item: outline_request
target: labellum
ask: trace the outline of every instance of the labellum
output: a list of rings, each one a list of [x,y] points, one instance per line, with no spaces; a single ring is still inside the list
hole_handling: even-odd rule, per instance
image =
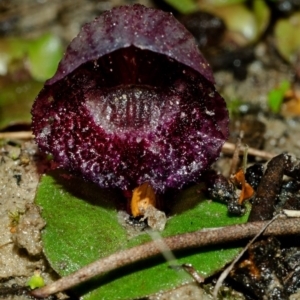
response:
[[[188,183],[196,181],[201,175],[218,157],[222,146],[228,135],[228,114],[224,100],[215,90],[212,72],[208,64],[199,51],[191,34],[169,13],[139,5],[118,7],[104,13],[92,22],[84,26],[76,38],[70,43],[54,77],[48,80],[36,99],[32,109],[32,121],[33,131],[40,149],[51,154],[60,165],[103,187],[131,190],[147,181],[157,193],[162,193],[171,188],[179,188]]]

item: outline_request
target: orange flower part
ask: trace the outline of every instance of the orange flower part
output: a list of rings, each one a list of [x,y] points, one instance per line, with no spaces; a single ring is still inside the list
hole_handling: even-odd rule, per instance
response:
[[[148,183],[143,183],[143,184],[139,186],[133,190],[133,194],[131,200],[131,212],[133,216],[134,217],[143,216],[145,212],[147,207],[151,205],[155,207],[156,203],[156,198],[153,187]]]
[[[245,177],[244,171],[241,168],[237,173],[233,175],[233,180],[235,184],[241,188],[241,191],[240,196],[238,202],[238,204],[242,204],[245,200],[249,199],[254,195],[254,191],[250,184],[246,182]]]

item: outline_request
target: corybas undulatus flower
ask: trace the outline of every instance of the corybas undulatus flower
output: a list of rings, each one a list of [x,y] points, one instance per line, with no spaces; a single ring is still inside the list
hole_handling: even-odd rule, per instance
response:
[[[115,7],[84,26],[78,35],[69,45],[55,75],[45,83],[44,87],[35,100],[32,110],[32,125],[36,141],[41,150],[53,155],[55,161],[64,167],[103,187],[118,188],[128,191],[145,182],[150,184],[158,194],[170,189],[177,189],[188,183],[193,182],[215,162],[228,135],[228,113],[224,100],[215,89],[212,71],[208,63],[199,51],[192,35],[169,13],[139,5]]]

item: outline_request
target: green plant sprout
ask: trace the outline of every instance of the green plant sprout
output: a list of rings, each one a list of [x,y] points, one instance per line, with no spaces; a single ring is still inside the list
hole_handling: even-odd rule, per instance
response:
[[[283,102],[285,93],[291,88],[291,85],[289,81],[287,80],[283,80],[278,87],[275,88],[271,90],[268,94],[268,106],[270,110],[274,113],[278,113],[280,110],[281,106]]]
[[[33,290],[34,289],[39,288],[44,286],[45,284],[43,277],[41,275],[41,271],[39,270],[35,270],[33,276],[29,278],[26,285],[30,287],[29,288]]]
[[[12,211],[8,212],[8,216],[10,220],[10,227],[14,227],[18,225],[20,220],[21,215],[25,214],[24,213],[23,211],[16,210],[18,211]]]

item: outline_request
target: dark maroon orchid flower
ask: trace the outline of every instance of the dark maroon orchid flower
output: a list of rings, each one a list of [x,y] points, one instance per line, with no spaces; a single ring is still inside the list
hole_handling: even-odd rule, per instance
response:
[[[40,149],[51,154],[61,166],[80,174],[102,187],[117,187],[123,190],[131,189],[145,182],[149,182],[157,192],[163,192],[168,188],[180,188],[185,184],[196,180],[218,157],[222,146],[228,135],[228,114],[224,100],[215,90],[212,72],[207,62],[199,52],[192,36],[171,14],[139,5],[118,7],[104,13],[98,18],[83,27],[81,31],[68,47],[55,75],[45,83],[32,108],[33,122],[33,131]]]

